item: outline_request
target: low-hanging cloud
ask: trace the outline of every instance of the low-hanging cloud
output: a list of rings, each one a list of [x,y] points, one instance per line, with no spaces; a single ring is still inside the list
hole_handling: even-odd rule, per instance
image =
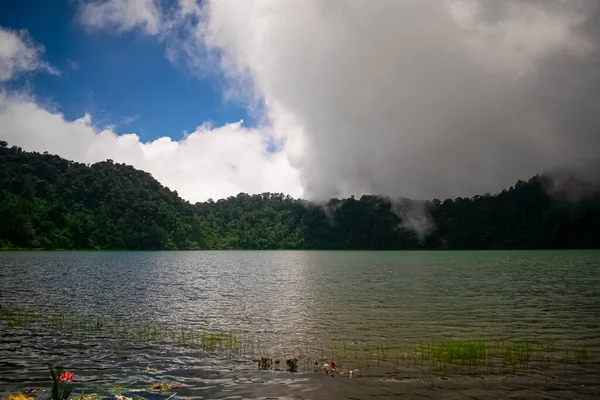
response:
[[[392,202],[392,210],[400,220],[400,227],[413,231],[421,241],[435,230],[435,224],[426,203],[423,201],[419,201],[403,198],[399,198]]]
[[[600,60],[598,48],[600,3],[593,0],[487,1],[376,1],[258,1],[219,0],[206,3],[202,40],[221,55],[221,66],[233,79],[252,80],[252,95],[263,97],[274,128],[291,145],[285,147],[292,164],[299,169],[306,196],[313,199],[369,193],[418,198],[465,196],[501,190],[522,178],[599,155],[600,82],[597,67]]]

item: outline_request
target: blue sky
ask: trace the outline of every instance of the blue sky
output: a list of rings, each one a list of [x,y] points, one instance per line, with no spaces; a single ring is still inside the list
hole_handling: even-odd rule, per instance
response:
[[[77,21],[77,2],[56,0],[25,0],[13,1],[3,0],[0,15],[0,26],[12,29],[26,29],[35,40],[45,46],[45,59],[62,73],[58,76],[44,73],[28,74],[11,83],[12,88],[26,86],[42,103],[51,104],[69,120],[81,117],[85,112],[92,114],[94,126],[113,125],[116,133],[136,132],[143,143],[166,135],[176,140],[181,139],[184,131],[191,132],[204,121],[211,121],[215,127],[243,119],[245,127],[254,123],[241,102],[224,99],[220,76],[213,76],[202,79],[184,66],[176,66],[166,59],[164,46],[152,37],[141,34],[134,30],[115,35],[105,30],[86,31]]]

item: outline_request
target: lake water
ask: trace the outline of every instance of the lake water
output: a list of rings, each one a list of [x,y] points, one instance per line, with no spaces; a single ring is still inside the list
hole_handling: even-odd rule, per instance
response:
[[[0,320],[0,396],[32,387],[48,387],[46,363],[59,363],[75,373],[77,391],[108,393],[108,384],[142,387],[164,381],[183,383],[175,398],[366,398],[381,397],[451,399],[546,398],[584,399],[600,397],[600,251],[376,252],[320,252],[298,251],[264,252],[229,251],[225,252],[22,252],[0,253],[0,304],[4,310],[20,306],[36,312],[37,318],[14,327]],[[487,360],[483,366],[447,369],[415,358],[419,344],[482,340],[506,353],[506,349],[493,343],[529,343],[547,351],[533,349],[530,361],[515,369]],[[165,341],[126,338],[105,328],[117,320],[132,326],[157,325],[192,332],[202,329],[229,331],[246,343],[243,351],[214,352],[180,339]],[[39,322],[56,311],[74,318],[90,317],[102,322],[97,331],[81,334]],[[261,371],[252,359],[261,356],[275,359],[295,356],[301,358],[299,373],[285,371],[285,364]],[[343,363],[334,378],[311,370],[313,358],[321,364],[334,357]],[[351,379],[343,369],[359,369]]]

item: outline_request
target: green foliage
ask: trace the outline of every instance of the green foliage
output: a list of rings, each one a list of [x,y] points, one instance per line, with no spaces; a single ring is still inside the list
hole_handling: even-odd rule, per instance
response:
[[[148,173],[109,160],[91,165],[72,162],[54,155],[26,152],[19,148],[1,145],[0,153],[0,249],[128,249],[132,250],[261,249],[465,249],[598,248],[600,243],[597,227],[600,223],[600,198],[596,196],[577,203],[557,200],[547,193],[548,178],[537,176],[526,182],[520,181],[513,187],[498,194],[417,203],[404,200],[397,202],[378,196],[330,200],[324,204],[312,204],[277,193],[250,195],[242,193],[222,200],[191,204],[158,182]],[[419,217],[428,217],[436,229],[422,231],[421,237],[409,228],[416,203]]]

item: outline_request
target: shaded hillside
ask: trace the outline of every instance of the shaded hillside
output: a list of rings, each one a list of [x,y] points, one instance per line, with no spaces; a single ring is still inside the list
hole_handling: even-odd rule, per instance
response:
[[[405,200],[393,202],[384,197],[363,196],[359,199],[331,199],[326,205],[315,205],[280,194],[266,193],[258,195],[241,194],[214,202],[191,204],[181,199],[177,193],[163,186],[148,173],[109,160],[91,165],[72,162],[57,156],[24,151],[0,142],[0,248],[89,249],[420,249],[581,248],[600,247],[600,198],[596,196],[577,203],[557,200],[546,193],[547,179],[538,176],[495,195],[420,202]]]

